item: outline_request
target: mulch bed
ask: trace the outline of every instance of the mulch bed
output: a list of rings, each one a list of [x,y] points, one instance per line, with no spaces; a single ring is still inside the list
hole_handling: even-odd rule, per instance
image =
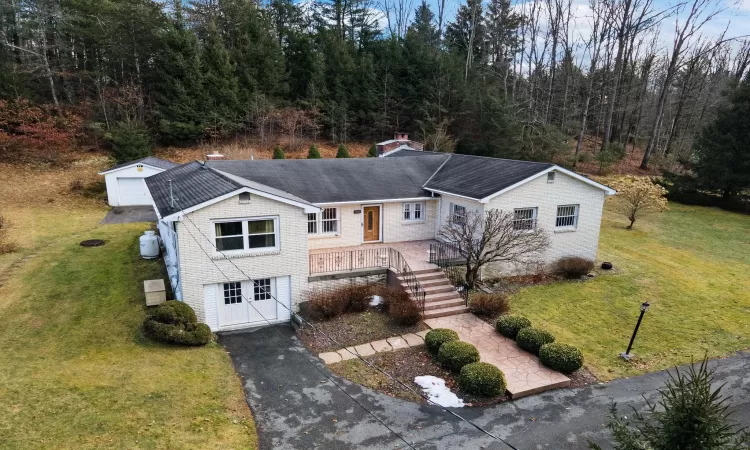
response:
[[[458,375],[444,369],[433,359],[424,346],[419,346],[401,350],[380,353],[365,358],[381,369],[400,380],[418,392],[422,393],[422,388],[414,383],[414,377],[430,375],[444,379],[448,388],[464,401],[467,406],[486,406],[507,400],[507,396],[488,397],[478,397],[462,391],[458,385]],[[368,366],[361,361],[354,359],[330,365],[331,370],[341,376],[363,385],[391,396],[417,402],[426,403],[426,400]]]
[[[376,308],[370,308],[363,313],[347,313],[327,321],[314,321],[302,311],[301,315],[308,321],[314,324],[319,333],[307,326],[302,327],[298,332],[298,336],[304,345],[313,353],[318,353],[338,350],[343,347],[353,346],[404,334],[413,333],[429,329],[423,322],[413,326],[405,326],[397,324],[385,313]],[[341,345],[336,344],[324,335],[329,336]]]
[[[586,386],[598,383],[598,379],[590,372],[589,372],[585,367],[571,374],[567,375],[571,380],[571,383],[569,387],[573,388]]]

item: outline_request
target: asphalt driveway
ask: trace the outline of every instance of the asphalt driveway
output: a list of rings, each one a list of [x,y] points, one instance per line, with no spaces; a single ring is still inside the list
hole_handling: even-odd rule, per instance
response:
[[[289,326],[273,326],[251,331],[222,334],[219,340],[231,355],[236,371],[242,377],[247,400],[256,420],[261,449],[381,449],[408,448],[404,443],[323,376],[320,371],[329,375],[353,397],[418,449],[509,449],[505,445],[484,435],[471,426],[433,406],[416,404],[378,393],[335,376],[314,356],[305,350]],[[667,376],[664,371],[583,388],[557,390],[485,408],[460,408],[455,411],[506,440],[518,449],[585,449],[589,439],[599,443],[607,442],[607,433],[603,426],[612,401],[617,402],[624,414],[628,414],[631,406],[641,409],[645,404],[642,394],[653,400]],[[750,354],[742,353],[711,363],[716,369],[717,382],[726,383],[725,394],[732,395],[731,404],[736,411],[735,420],[750,425],[750,376]]]
[[[117,207],[113,207],[100,222],[102,224],[119,224],[141,222],[156,222],[157,218],[156,214],[152,206],[121,206]]]

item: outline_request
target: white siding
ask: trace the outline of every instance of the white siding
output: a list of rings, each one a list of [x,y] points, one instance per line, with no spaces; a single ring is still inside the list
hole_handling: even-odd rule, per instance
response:
[[[280,322],[288,322],[291,318],[291,314],[289,310],[291,307],[291,277],[289,276],[276,277],[276,296],[280,304],[277,304],[277,320]]]
[[[606,195],[604,191],[556,171],[555,183],[548,183],[546,175],[540,177],[507,192],[489,201],[486,209],[499,209],[510,213],[516,208],[538,207],[537,225],[549,233],[550,245],[540,259],[542,263],[549,265],[563,256],[580,256],[594,260],[597,256],[598,243],[603,206]],[[556,230],[555,225],[558,205],[579,205],[578,225],[574,230]],[[484,276],[495,276],[501,273],[524,271],[522,267],[500,267],[496,265],[484,271]]]
[[[137,167],[134,165],[105,175],[104,174],[109,206],[120,206],[120,199],[118,182],[117,178],[144,178],[163,172],[163,169],[159,169],[144,165],[141,171],[138,171]],[[143,204],[151,205],[150,196],[149,201]]]
[[[486,206],[478,201],[446,194],[443,194],[441,198],[439,215],[440,221],[437,230],[437,236],[441,228],[450,221],[451,215],[451,204],[461,205],[460,206],[465,206],[467,214],[472,211],[482,214]]]
[[[306,215],[303,209],[253,194],[250,203],[240,203],[237,196],[232,197],[188,214],[189,220],[185,218],[178,223],[177,233],[180,259],[180,276],[184,301],[192,306],[201,321],[206,322],[209,315],[205,305],[204,285],[222,283],[228,280],[241,281],[249,279],[289,277],[288,287],[292,306],[294,309],[302,299],[302,293],[307,289],[308,259]],[[279,220],[279,251],[262,255],[232,257],[231,261],[216,255],[213,239],[213,219],[247,218],[255,216],[277,216]],[[213,256],[210,260],[203,250]],[[238,266],[241,270],[236,269],[232,263]]]
[[[435,239],[439,200],[435,199],[424,200],[425,206],[425,220],[418,222],[406,222],[402,220],[402,202],[370,203],[335,205],[318,205],[323,208],[335,206],[339,208],[340,232],[335,236],[319,235],[309,235],[309,249],[316,249],[355,246],[363,244],[363,207],[381,205],[381,213],[380,218],[382,225],[382,243]],[[358,215],[353,212],[359,210]]]

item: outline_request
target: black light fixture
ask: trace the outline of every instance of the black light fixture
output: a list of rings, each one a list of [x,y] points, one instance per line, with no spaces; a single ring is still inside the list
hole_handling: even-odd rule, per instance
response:
[[[630,354],[631,349],[637,333],[645,312],[649,309],[650,305],[648,302],[643,302],[640,307],[640,314],[632,335],[628,346],[626,351],[619,355],[626,361],[631,359],[633,357]]]

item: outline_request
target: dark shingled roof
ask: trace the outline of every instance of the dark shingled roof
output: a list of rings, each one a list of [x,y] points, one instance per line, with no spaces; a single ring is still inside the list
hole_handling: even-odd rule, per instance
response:
[[[482,199],[554,166],[554,164],[512,160],[456,154],[452,154],[446,163],[427,184],[424,188],[442,191],[476,199]]]
[[[215,198],[240,189],[242,185],[214,171],[204,167],[200,162],[191,162],[144,179],[161,217],[167,216]],[[170,207],[169,188],[168,180],[172,180],[172,186],[173,194],[176,199],[176,207]]]
[[[430,195],[422,187],[446,159],[446,154],[433,154],[417,158],[396,158],[280,160],[211,161],[206,164],[214,169],[269,186],[302,198],[312,203],[359,201],[422,197]]]
[[[101,172],[107,172],[136,164],[143,164],[162,169],[167,170],[174,168],[178,166],[178,164],[165,160],[150,156],[142,158],[136,160],[118,164],[107,169]]]

